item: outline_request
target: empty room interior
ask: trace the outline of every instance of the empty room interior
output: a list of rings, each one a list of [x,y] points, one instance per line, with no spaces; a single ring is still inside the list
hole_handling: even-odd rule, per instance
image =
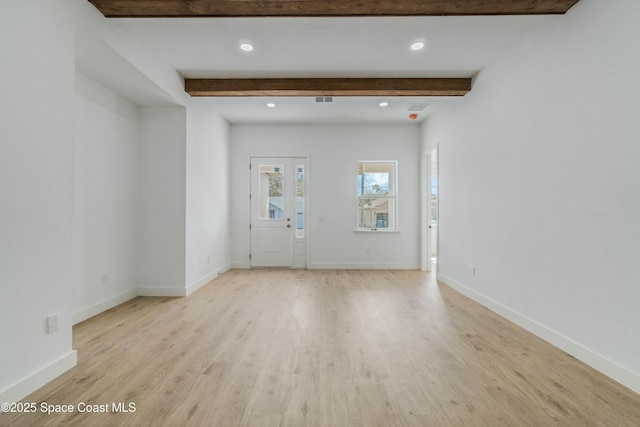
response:
[[[277,426],[640,426],[640,119],[640,3],[636,0],[493,1],[181,0],[36,0],[0,2],[0,397],[2,426],[112,425]]]

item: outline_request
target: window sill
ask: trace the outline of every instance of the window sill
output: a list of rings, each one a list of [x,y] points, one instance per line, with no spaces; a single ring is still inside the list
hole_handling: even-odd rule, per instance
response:
[[[400,231],[401,230],[393,229],[355,229],[352,231],[359,233],[399,233]]]

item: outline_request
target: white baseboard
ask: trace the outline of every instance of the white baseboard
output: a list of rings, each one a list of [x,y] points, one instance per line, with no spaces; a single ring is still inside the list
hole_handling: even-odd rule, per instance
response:
[[[381,263],[373,264],[366,263],[361,264],[357,264],[321,263],[310,263],[307,268],[310,269],[353,269],[380,270],[384,269],[393,270],[415,270],[419,269],[419,266],[414,264],[379,264]]]
[[[142,287],[138,287],[138,296],[168,297],[186,297],[186,288],[162,288]]]
[[[73,325],[77,324],[92,317],[138,296],[138,289],[131,289],[120,294],[89,307],[80,310],[73,313],[72,318]]]
[[[6,389],[0,392],[0,402],[17,402],[29,395],[68,370],[76,366],[77,362],[77,352],[72,350],[65,355]]]
[[[571,355],[637,393],[640,393],[640,376],[588,348],[553,330],[515,311],[451,278],[441,274],[437,274],[436,279],[477,302],[521,327]]]
[[[230,265],[227,265],[195,282],[185,289],[175,288],[155,288],[145,287],[129,290],[99,303],[75,312],[72,316],[72,321],[74,325],[90,318],[138,296],[156,296],[183,297],[187,296],[217,277],[230,269]],[[40,388],[73,367],[77,365],[77,352],[72,350],[64,356],[0,392],[0,402],[17,402]]]
[[[224,266],[207,275],[193,283],[187,286],[186,291],[186,296],[191,294],[206,284],[217,278],[222,274],[226,273],[231,267],[230,263]]]

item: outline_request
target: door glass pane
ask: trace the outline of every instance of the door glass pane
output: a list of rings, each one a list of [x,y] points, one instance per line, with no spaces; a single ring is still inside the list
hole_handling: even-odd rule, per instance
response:
[[[295,167],[297,172],[296,175],[296,238],[304,238],[305,234],[304,225],[304,165],[299,165]]]
[[[284,217],[284,207],[283,178],[284,170],[283,165],[259,165],[259,219],[264,220],[272,219],[273,220],[282,220]]]

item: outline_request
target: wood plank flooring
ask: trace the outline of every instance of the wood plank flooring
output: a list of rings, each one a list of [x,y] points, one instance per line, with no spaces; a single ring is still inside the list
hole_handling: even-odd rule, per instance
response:
[[[479,305],[446,286],[436,283],[432,275],[418,271],[264,270],[230,271],[187,298],[139,297],[74,327],[74,348],[78,349],[79,365],[22,401],[76,406],[71,414],[0,414],[1,426],[496,426],[640,426],[640,396]],[[109,405],[109,413],[78,412],[80,404]],[[114,413],[113,403],[135,403],[135,412]]]

